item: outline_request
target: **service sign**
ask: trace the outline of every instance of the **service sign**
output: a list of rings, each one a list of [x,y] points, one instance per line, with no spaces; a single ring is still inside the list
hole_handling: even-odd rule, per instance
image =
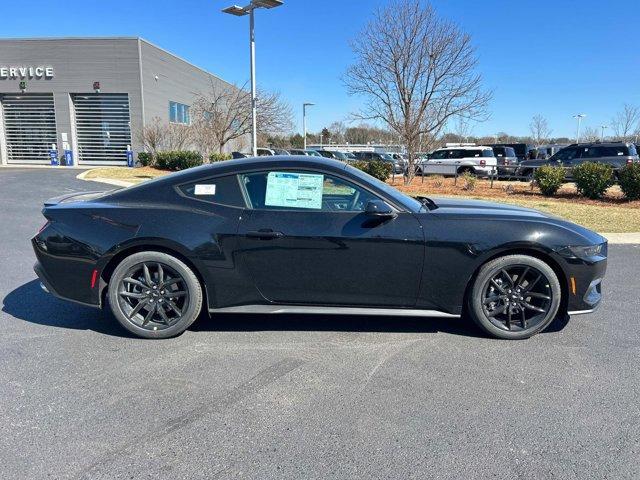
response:
[[[23,80],[27,79],[52,78],[54,77],[54,68],[51,66],[40,65],[36,66],[10,66],[0,65],[0,79],[19,79]]]

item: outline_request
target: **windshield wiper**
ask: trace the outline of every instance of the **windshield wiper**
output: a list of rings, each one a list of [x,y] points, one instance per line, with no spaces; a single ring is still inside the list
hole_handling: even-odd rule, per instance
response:
[[[438,208],[438,205],[431,199],[427,197],[423,196],[416,196],[415,199],[417,200],[424,206],[429,210],[434,210]]]

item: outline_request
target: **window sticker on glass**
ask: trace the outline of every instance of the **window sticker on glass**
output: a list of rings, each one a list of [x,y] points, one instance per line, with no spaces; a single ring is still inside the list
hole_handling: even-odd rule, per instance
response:
[[[286,172],[269,172],[267,179],[267,184],[265,200],[265,206],[275,206],[297,208],[320,209],[322,206],[322,199],[324,175],[320,174],[309,174]]]
[[[194,195],[215,195],[216,191],[216,185],[214,184],[196,184],[194,190]]]

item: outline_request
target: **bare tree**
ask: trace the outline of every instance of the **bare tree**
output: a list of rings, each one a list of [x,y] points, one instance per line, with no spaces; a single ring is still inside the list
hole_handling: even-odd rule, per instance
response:
[[[331,133],[332,140],[336,143],[343,143],[345,140],[346,127],[342,121],[336,121],[329,125],[328,129]]]
[[[419,148],[428,149],[431,141],[437,137],[449,120],[454,117],[481,120],[487,117],[485,110],[491,95],[481,89],[481,76],[475,72],[477,61],[470,37],[455,24],[439,17],[429,2],[422,6],[420,0],[393,0],[385,7],[377,11],[374,17],[351,44],[358,60],[347,70],[344,80],[350,94],[362,95],[366,100],[363,110],[356,115],[360,118],[377,120],[384,123],[403,140],[409,152],[409,169],[405,182],[409,183],[414,175],[415,155]]]
[[[176,124],[164,122],[158,117],[154,117],[151,122],[138,132],[137,137],[140,144],[155,158],[160,151],[181,150],[191,147],[193,138],[193,128],[189,125]]]
[[[189,125],[170,123],[166,126],[166,138],[164,144],[164,149],[169,151],[178,150],[182,150],[192,148],[193,135],[194,131],[192,127]]]
[[[158,152],[162,150],[165,140],[166,126],[159,117],[154,117],[150,123],[137,132],[137,137],[138,141],[143,147],[147,151],[155,158]]]
[[[539,114],[536,114],[532,119],[530,126],[531,135],[536,147],[539,146],[547,142],[552,132],[548,125],[546,118]]]
[[[457,136],[459,138],[459,142],[467,142],[472,130],[470,123],[466,118],[462,116],[458,116],[454,125],[454,132]]]
[[[250,93],[244,88],[226,85],[222,86],[212,83],[209,91],[197,97],[192,108],[195,129],[198,141],[202,149],[208,151],[217,150],[220,154],[229,142],[240,138],[251,133],[252,126]],[[259,90],[257,94],[257,125],[258,133],[265,139],[267,135],[287,133],[291,130],[293,125],[291,108],[282,98],[278,92],[268,92]]]
[[[629,140],[640,128],[640,109],[636,106],[625,104],[624,103],[623,110],[617,113],[611,121],[611,125],[614,133],[617,138],[624,141]]]
[[[384,143],[390,143],[394,141],[395,135],[387,130],[379,128],[363,123],[359,125],[351,127],[349,127],[345,130],[344,138],[346,142],[353,144]]]
[[[581,133],[581,140],[587,142],[594,142],[600,140],[601,136],[600,130],[596,127],[586,126]]]

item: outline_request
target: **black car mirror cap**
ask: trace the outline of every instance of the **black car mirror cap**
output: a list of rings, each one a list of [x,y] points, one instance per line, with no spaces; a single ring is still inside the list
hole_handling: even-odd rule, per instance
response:
[[[366,204],[365,211],[367,215],[379,217],[386,217],[390,218],[398,215],[392,207],[382,200],[377,199],[375,200],[371,200]]]

